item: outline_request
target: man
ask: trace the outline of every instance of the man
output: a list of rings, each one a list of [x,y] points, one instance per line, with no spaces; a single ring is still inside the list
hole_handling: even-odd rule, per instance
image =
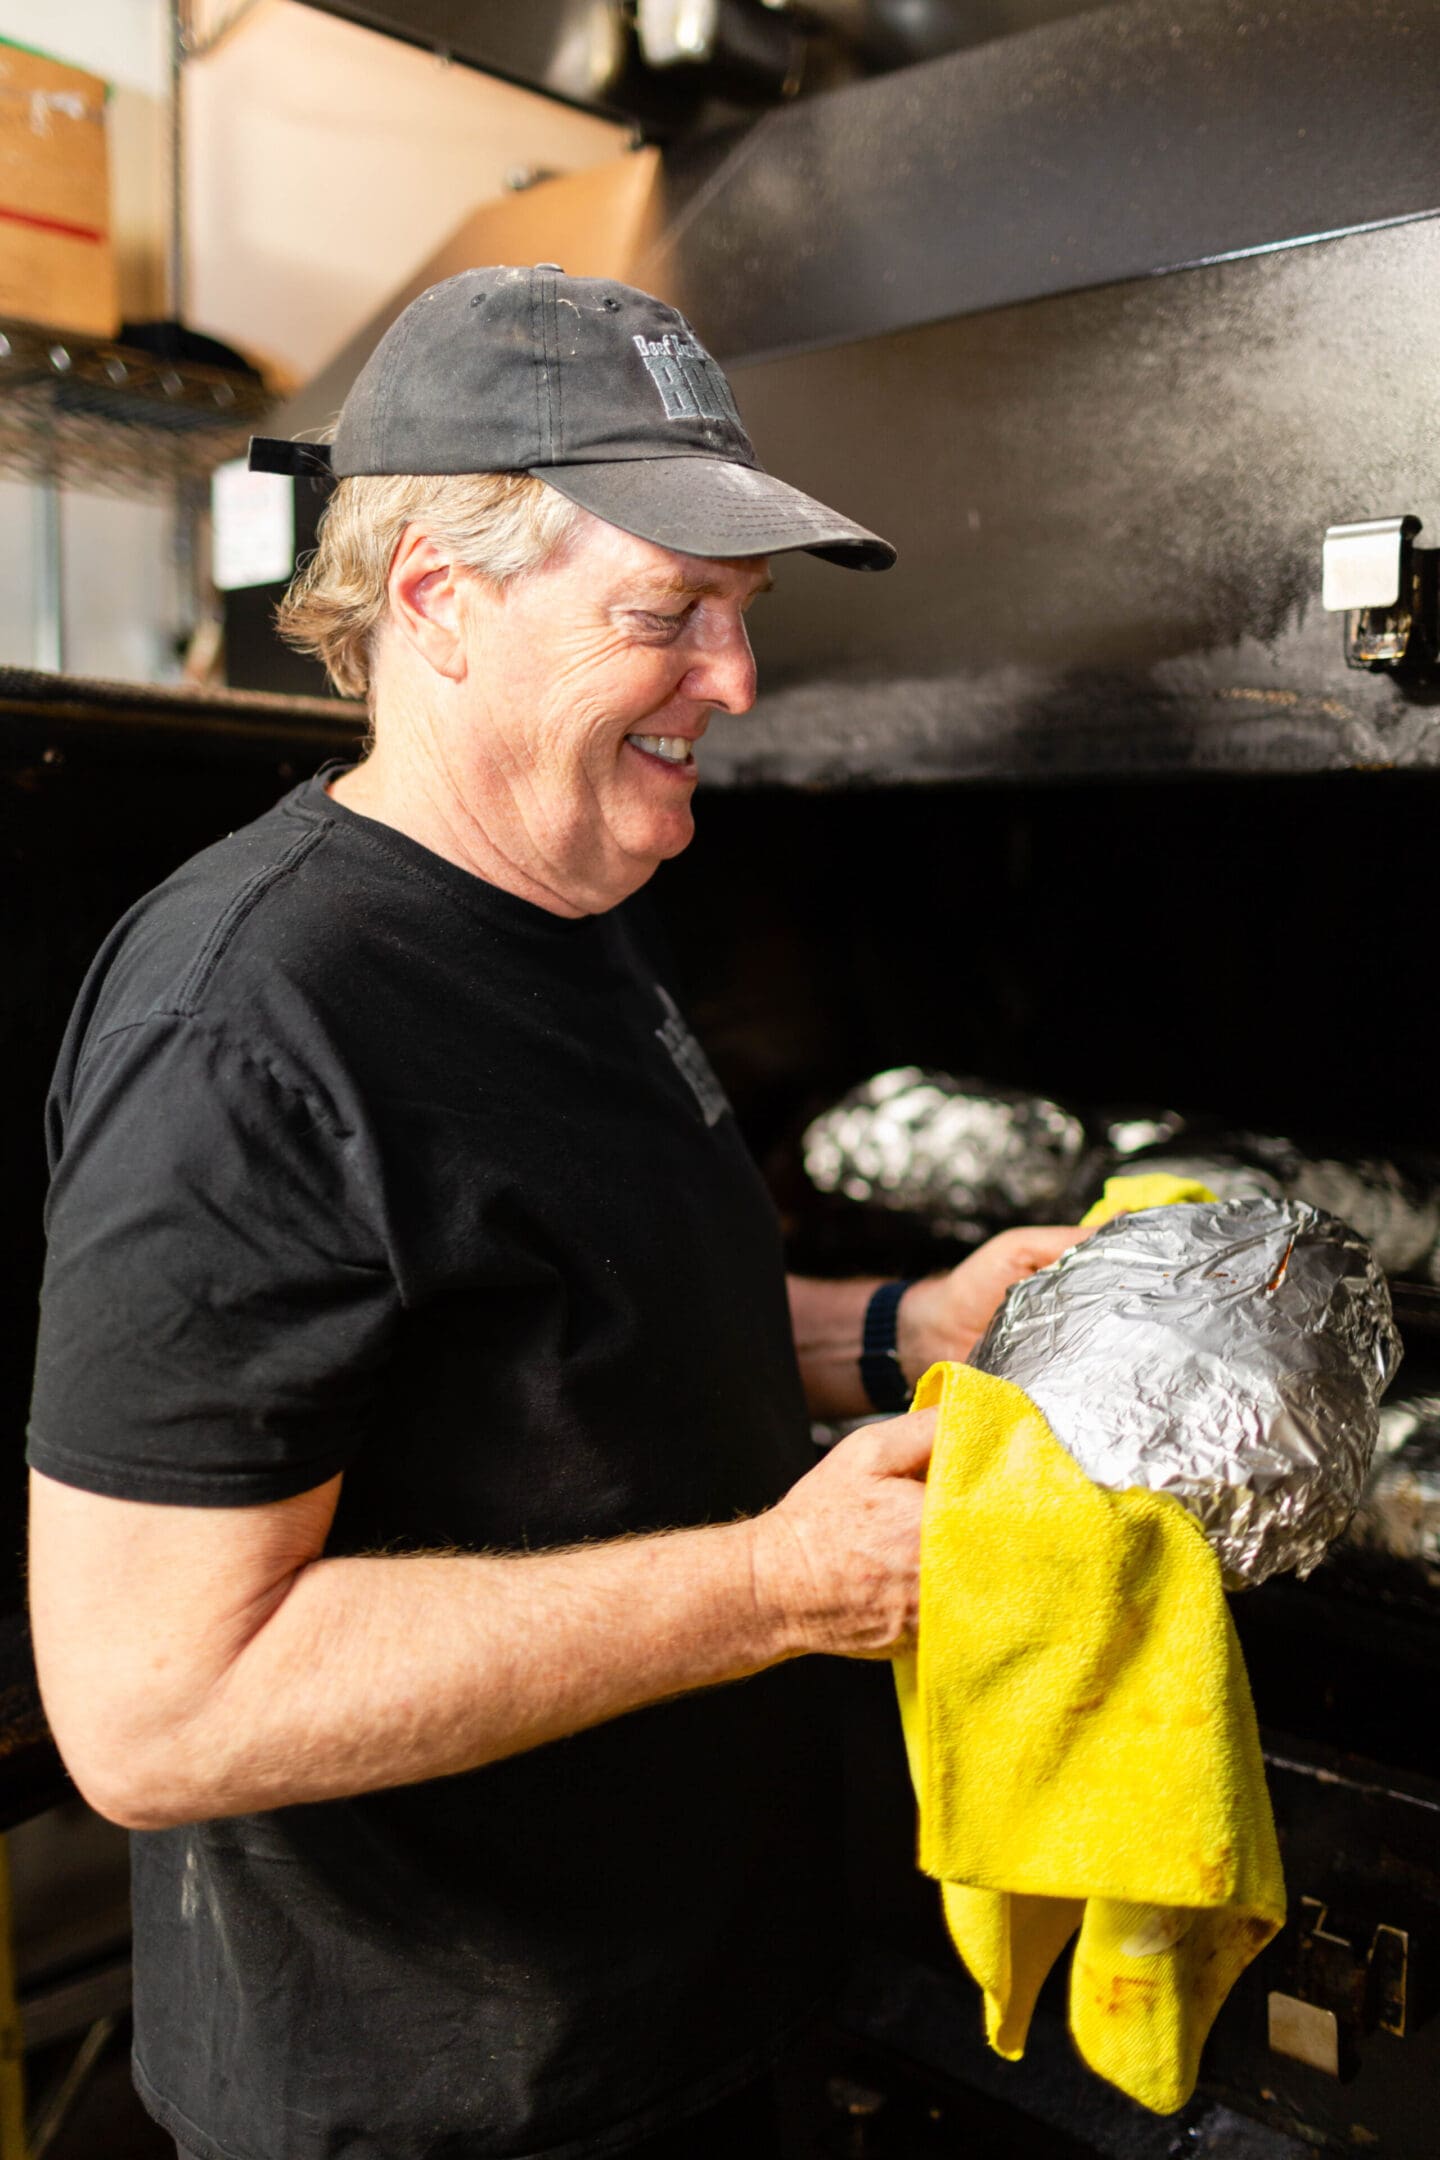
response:
[[[50,1111],[50,1245],[31,1435],[33,1616],[43,1693],[80,1789],[135,1836],[136,2080],[149,2108],[196,2160],[397,2160],[775,2149],[764,2075],[782,2035],[832,1977],[836,1775],[824,1653],[885,1658],[913,1637],[928,1416],[867,1428],[815,1466],[806,1419],[902,1405],[926,1362],[965,1353],[1010,1279],[1054,1258],[1071,1232],[1002,1239],[952,1275],[909,1288],[783,1282],[776,1223],[705,1058],[636,944],[622,903],[690,839],[696,747],[712,710],[746,711],[755,681],[743,617],[784,549],[884,568],[888,545],[760,471],[720,374],[679,317],[641,293],[540,268],[469,272],[421,296],[384,338],[345,405],[332,453],[339,488],[286,622],[372,710],[372,747],[183,868],[121,923],[90,972],[62,1054]]]

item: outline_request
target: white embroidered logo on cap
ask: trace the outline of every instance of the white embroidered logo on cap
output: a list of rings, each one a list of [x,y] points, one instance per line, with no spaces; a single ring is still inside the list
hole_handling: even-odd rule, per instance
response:
[[[633,341],[662,397],[666,417],[671,420],[700,419],[723,422],[739,428],[741,424],[724,375],[709,354],[694,339],[667,333],[655,340],[636,333]]]

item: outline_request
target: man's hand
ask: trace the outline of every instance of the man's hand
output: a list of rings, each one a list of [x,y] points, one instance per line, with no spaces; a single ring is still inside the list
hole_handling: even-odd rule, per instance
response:
[[[936,1412],[929,1410],[866,1426],[838,1445],[776,1507],[752,1523],[757,1601],[773,1614],[795,1649],[860,1658],[890,1658],[913,1645],[918,1618],[919,1553],[924,1481],[933,1444]],[[899,1306],[897,1344],[905,1377],[913,1385],[930,1363],[967,1358],[1012,1284],[1037,1273],[1091,1233],[1073,1226],[1019,1228],[996,1236],[952,1271],[911,1285]],[[824,1353],[858,1378],[853,1336],[873,1283],[820,1284],[791,1278],[792,1309],[807,1320],[817,1346],[810,1353],[812,1379]],[[843,1414],[853,1406],[834,1376],[828,1374],[829,1394]]]
[[[855,1658],[886,1659],[913,1645],[918,1619],[920,1534],[924,1479],[932,1449],[937,1412],[930,1409],[864,1428],[840,1443],[794,1486],[782,1502],[751,1523],[757,1603],[778,1617],[781,1631],[796,1652],[819,1652]]]
[[[897,1351],[906,1380],[913,1386],[928,1367],[938,1360],[966,1361],[1012,1284],[1034,1275],[1092,1233],[1074,1226],[1016,1228],[993,1237],[953,1270],[915,1283],[904,1295],[897,1316]]]

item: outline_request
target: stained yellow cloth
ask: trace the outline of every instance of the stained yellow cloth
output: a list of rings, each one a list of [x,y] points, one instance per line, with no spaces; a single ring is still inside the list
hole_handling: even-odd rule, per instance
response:
[[[1094,2071],[1160,2114],[1180,2108],[1193,2092],[1203,2040],[1234,1980],[1284,1922],[1284,1886],[1249,1688],[1214,1555],[1194,1519],[1169,1495],[1097,1488],[1060,1446],[1037,1407],[1010,1382],[948,1363],[925,1374],[914,1404],[940,1410],[923,1522],[918,1658],[896,1664],[906,1743],[920,1808],[920,1866],[940,1881],[951,1939],[984,1993],[987,2037],[1001,2055],[1020,2056],[1041,1983],[1077,1928],[1070,1983],[1070,2025],[1081,2054]],[[1151,1180],[1122,1180],[1111,1211],[1163,1203],[1134,1191]]]

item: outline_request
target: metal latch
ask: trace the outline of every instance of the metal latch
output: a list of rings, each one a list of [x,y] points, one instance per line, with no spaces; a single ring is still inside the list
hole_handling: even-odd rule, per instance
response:
[[[1327,1906],[1315,1898],[1301,1898],[1292,1994],[1272,1991],[1268,1999],[1270,2049],[1338,2077],[1350,2074],[1355,2062],[1355,2045],[1363,2031],[1377,2029],[1403,2039],[1408,2032],[1410,1937],[1406,1931],[1387,1925],[1376,1926],[1366,1949],[1330,1926]]]
[[[1417,516],[1408,515],[1336,525],[1328,528],[1323,545],[1322,603],[1325,609],[1345,615],[1344,651],[1347,664],[1363,670],[1412,673],[1434,667],[1437,657],[1437,596],[1440,592],[1440,551],[1416,548],[1413,543],[1423,524]]]

